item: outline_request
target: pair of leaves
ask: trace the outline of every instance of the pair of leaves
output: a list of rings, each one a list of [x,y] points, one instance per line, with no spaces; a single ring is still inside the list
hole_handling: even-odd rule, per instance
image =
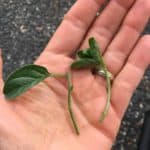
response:
[[[71,78],[69,74],[65,75],[58,75],[50,73],[49,73],[47,69],[41,66],[35,65],[27,65],[12,73],[8,78],[5,83],[3,91],[7,99],[13,99],[18,96],[25,92],[45,79],[49,77],[67,77],[68,83],[68,108],[72,122],[77,134],[79,134],[79,130],[72,111],[71,102],[71,95],[72,89]],[[108,112],[110,106],[111,90],[111,83],[110,81],[111,77],[111,73],[109,73],[99,49],[98,45],[94,38],[90,38],[89,41],[89,48],[83,51],[79,51],[77,55],[79,59],[74,62],[71,66],[72,69],[76,69],[89,68],[97,70],[97,74],[105,76],[107,83],[107,100],[106,105],[99,121],[103,121]]]
[[[101,57],[100,59],[101,54],[100,53],[99,48],[94,38],[90,38],[89,40],[89,44],[90,48],[78,52],[77,55],[79,58],[79,59],[72,63],[71,68],[74,69],[90,68],[97,68],[97,66],[100,66],[101,62]]]
[[[28,90],[48,77],[53,76],[53,74],[49,73],[47,69],[41,66],[35,65],[27,65],[17,70],[10,75],[6,81],[4,86],[4,90],[3,91],[7,99],[12,99],[20,95]],[[101,65],[101,55],[97,44],[94,38],[90,38],[89,41],[89,46],[90,46],[87,50],[81,51],[78,52],[78,54],[79,60],[75,61],[71,66],[71,68],[76,69],[89,68],[95,68]]]

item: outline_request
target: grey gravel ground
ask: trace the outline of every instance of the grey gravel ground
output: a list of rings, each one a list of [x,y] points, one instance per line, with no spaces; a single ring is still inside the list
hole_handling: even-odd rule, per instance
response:
[[[43,49],[51,36],[62,19],[64,13],[68,10],[75,0],[15,0],[0,0],[0,46],[3,50],[4,66],[4,78],[10,72],[16,68],[25,64],[32,63],[40,53]],[[122,125],[115,144],[112,150],[136,150],[139,137],[141,131],[141,127],[143,123],[144,112],[149,108],[150,104],[150,68],[146,73],[139,87],[135,92],[126,114],[122,122]],[[150,33],[150,24],[145,31],[146,33]]]

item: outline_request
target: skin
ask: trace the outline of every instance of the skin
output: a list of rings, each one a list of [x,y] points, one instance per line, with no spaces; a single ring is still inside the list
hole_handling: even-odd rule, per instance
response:
[[[88,0],[78,0],[64,17],[63,21],[50,41],[40,56],[35,63],[47,67],[50,72],[59,73],[64,73],[69,70],[69,66],[73,61],[72,57],[76,49],[88,47],[88,38],[94,36],[99,43],[106,63],[110,71],[114,74],[115,78],[112,85],[112,97],[110,110],[108,115],[102,124],[99,123],[99,117],[105,105],[106,97],[105,80],[99,76],[91,74],[90,70],[72,71],[74,89],[73,92],[73,109],[77,119],[80,129],[80,136],[76,135],[72,126],[67,109],[67,81],[63,79],[48,79],[41,83],[13,101],[7,101],[2,92],[3,85],[2,74],[2,59],[0,59],[0,111],[0,149],[3,150],[73,150],[100,150],[110,150],[118,132],[122,118],[125,112],[134,91],[138,85],[146,69],[150,63],[150,35],[146,35],[140,36],[150,16],[150,0],[111,0],[107,6],[96,19],[95,15],[102,5],[103,0]]]

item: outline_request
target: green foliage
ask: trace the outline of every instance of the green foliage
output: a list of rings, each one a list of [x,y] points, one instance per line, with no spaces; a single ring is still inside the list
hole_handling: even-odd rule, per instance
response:
[[[55,74],[49,73],[47,69],[41,66],[37,65],[34,65],[30,64],[32,65],[27,65],[17,70],[10,75],[6,81],[4,87],[3,91],[5,95],[8,100],[11,100],[22,94],[45,79],[49,77],[57,77],[66,78],[68,82],[68,110],[70,114],[70,117],[72,121],[74,128],[77,134],[79,134],[79,129],[72,110],[72,98],[71,94],[73,90],[73,86],[71,80],[71,73],[61,74]],[[70,67],[72,69],[83,69],[85,68],[90,69],[94,69],[97,75],[100,75],[106,78],[107,86],[107,98],[106,105],[102,114],[100,118],[100,122],[102,122],[105,118],[108,113],[110,105],[111,95],[111,82],[112,76],[110,72],[108,70],[105,63],[96,40],[94,38],[90,38],[89,41],[89,48],[84,50],[80,51],[77,53],[78,59],[73,62]]]
[[[100,51],[100,49],[95,39],[94,38],[90,38],[89,41],[89,45],[90,47],[88,49],[80,51],[77,53],[78,59],[72,63],[71,68],[74,69],[80,69],[87,68],[94,69],[97,75],[98,75],[102,76],[106,78],[107,86],[107,96],[106,105],[103,112],[102,113],[100,118],[100,122],[102,122],[105,118],[108,113],[110,105],[111,95],[111,81],[113,78],[112,74],[109,72],[105,63],[102,55]]]
[[[90,68],[95,68],[96,65],[97,67],[97,62],[95,60],[88,58],[84,58],[86,59],[80,59],[74,62],[71,66],[71,68],[76,69]]]
[[[18,96],[25,92],[29,89],[36,85],[40,82],[44,80],[46,78],[52,75],[47,71],[47,69],[41,66],[35,65],[27,65],[17,70],[10,75],[6,81],[5,84],[3,91],[5,95],[8,100],[13,99]]]

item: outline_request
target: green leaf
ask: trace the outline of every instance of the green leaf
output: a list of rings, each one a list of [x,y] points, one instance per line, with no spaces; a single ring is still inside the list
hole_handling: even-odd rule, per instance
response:
[[[90,39],[89,37],[89,44],[91,49],[99,49],[99,47],[95,39],[96,38],[91,37]]]
[[[93,58],[95,60],[100,64],[101,62],[101,55],[99,47],[95,39],[94,38],[90,38],[89,40],[90,50],[90,54]]]
[[[92,50],[88,49],[86,50],[82,50],[77,53],[77,54],[79,57],[80,58],[92,58],[91,53],[90,51]]]
[[[98,65],[96,61],[92,59],[82,59],[78,60],[72,63],[71,67],[72,69],[76,69],[89,68],[93,68],[97,65]]]
[[[25,92],[29,89],[33,87],[35,85],[42,81],[46,78],[50,76],[52,76],[53,75],[49,73],[47,69],[41,66],[35,65],[27,65],[17,70],[10,75],[6,81],[4,87],[3,91],[7,99],[12,99],[20,95]]]

